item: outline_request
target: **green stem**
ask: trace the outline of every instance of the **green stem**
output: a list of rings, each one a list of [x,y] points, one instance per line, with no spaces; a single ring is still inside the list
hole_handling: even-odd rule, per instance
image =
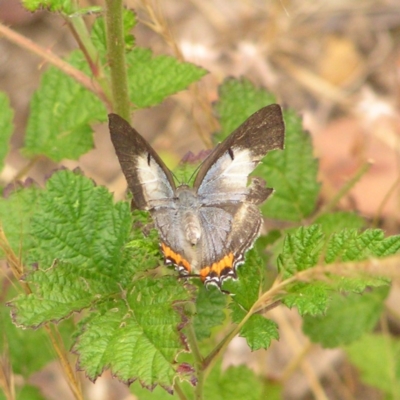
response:
[[[178,396],[180,400],[187,400],[187,398],[183,391],[178,382],[175,382],[174,386],[174,390]]]
[[[73,18],[65,18],[66,21],[70,28],[70,29],[86,59],[94,77],[97,81],[101,87],[106,96],[109,100],[109,105],[111,102],[111,95],[110,90],[109,83],[105,76],[100,60],[99,54],[96,48],[93,44],[90,34],[82,17],[75,17]]]
[[[92,72],[93,76],[99,84],[108,100],[107,108],[110,112],[112,108],[110,88],[109,83],[105,76],[98,52],[92,41],[92,39],[84,20],[81,16],[72,17],[64,16],[64,20],[69,27],[83,54]]]
[[[204,373],[204,369],[203,358],[201,354],[199,349],[197,340],[194,329],[192,323],[190,323],[187,328],[187,337],[190,348],[194,358],[197,377],[197,382],[195,390],[195,400],[199,400],[203,399]]]
[[[113,100],[114,112],[129,121],[130,114],[129,105],[130,105],[128,93],[126,64],[125,61],[125,44],[123,32],[123,13],[122,0],[106,0],[106,13],[105,17],[107,38],[108,60],[110,69],[112,94]]]
[[[250,317],[254,314],[263,310],[268,310],[273,308],[277,306],[281,302],[277,301],[270,302],[270,301],[266,299],[273,299],[282,289],[287,284],[293,281],[293,278],[289,278],[288,280],[282,282],[269,290],[262,295],[253,305],[244,317],[224,338],[209,354],[204,360],[203,364],[205,372],[207,373],[212,370],[213,367],[219,356],[226,348],[235,336],[239,333],[241,329]]]
[[[204,365],[204,369],[207,374],[211,371],[215,364],[218,359],[218,357],[226,348],[232,340],[239,332],[241,328],[251,315],[252,313],[249,311],[241,322],[232,329],[225,337],[209,354],[205,359],[203,365]]]
[[[98,57],[98,52],[96,48],[93,44],[89,33],[85,23],[82,17],[74,17],[72,18],[66,18],[66,21],[71,25],[75,36],[75,31],[77,36],[77,40],[82,50],[85,54],[87,58],[94,62]]]
[[[202,364],[203,360],[203,358],[200,352],[198,345],[197,340],[192,322],[187,327],[187,336],[189,345],[192,353],[194,357],[196,365],[197,364]]]
[[[197,371],[197,382],[195,390],[195,400],[202,400],[203,398],[203,392],[204,382],[205,372],[203,368],[202,368]]]

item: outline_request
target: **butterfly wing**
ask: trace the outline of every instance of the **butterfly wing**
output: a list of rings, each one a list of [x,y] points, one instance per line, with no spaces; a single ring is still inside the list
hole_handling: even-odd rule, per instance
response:
[[[133,204],[136,208],[150,211],[155,225],[160,233],[161,245],[165,258],[166,263],[175,263],[180,270],[190,271],[191,267],[184,257],[190,249],[182,229],[182,219],[179,210],[179,202],[176,198],[176,187],[171,173],[154,150],[143,137],[122,118],[115,114],[109,114],[109,125],[111,138],[123,172],[128,183],[129,188],[133,195]]]
[[[203,163],[194,182],[194,186],[197,190],[198,195],[204,198],[207,203],[230,201],[242,201],[249,197],[253,197],[252,202],[260,203],[265,200],[267,193],[263,191],[248,189],[248,177],[268,151],[276,149],[283,149],[284,141],[284,125],[280,105],[274,104],[263,108],[252,115],[227,138],[215,148]]]
[[[212,283],[220,286],[223,280],[236,275],[235,268],[244,261],[244,254],[252,246],[260,231],[262,223],[261,213],[256,205],[262,203],[272,193],[272,189],[266,188],[263,180],[259,178],[253,178],[248,186],[248,177],[268,151],[276,149],[282,149],[284,144],[284,126],[280,105],[270,105],[256,112],[229,136],[225,141],[218,145],[202,165],[196,178],[194,185],[201,203],[199,213],[203,228],[203,237],[199,245],[200,275],[205,283]],[[215,210],[224,210],[230,215],[221,225],[221,213]],[[229,227],[220,228],[228,222]],[[227,232],[224,237],[219,232]],[[214,214],[219,216],[213,219]]]
[[[116,114],[109,114],[109,127],[112,141],[122,169],[128,183],[129,188],[132,193],[134,206],[139,209],[145,210],[149,210],[166,205],[174,195],[176,187],[171,173],[164,163],[147,141],[126,121]]]

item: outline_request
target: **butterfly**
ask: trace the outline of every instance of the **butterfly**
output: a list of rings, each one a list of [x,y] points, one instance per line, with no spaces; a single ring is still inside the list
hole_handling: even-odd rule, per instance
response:
[[[166,265],[174,265],[181,276],[199,276],[205,285],[213,284],[220,288],[226,278],[236,278],[236,268],[243,263],[246,251],[251,248],[255,240],[259,235],[262,224],[262,217],[258,205],[264,202],[274,190],[266,187],[262,179],[253,177],[249,180],[249,175],[270,150],[283,149],[285,129],[280,106],[274,103],[261,109],[252,115],[222,142],[218,144],[200,166],[192,188],[185,184],[176,186],[172,173],[145,139],[126,121],[116,114],[109,114],[109,126],[112,142],[133,198],[132,203],[135,208],[149,211],[159,234],[161,248]]]

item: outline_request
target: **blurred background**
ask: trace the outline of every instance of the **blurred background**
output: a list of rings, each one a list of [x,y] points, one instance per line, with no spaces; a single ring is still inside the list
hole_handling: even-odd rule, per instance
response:
[[[209,105],[218,98],[218,85],[228,76],[245,76],[258,86],[266,87],[275,94],[279,103],[295,109],[303,116],[304,128],[312,135],[315,152],[320,164],[321,204],[329,200],[368,163],[373,164],[340,203],[340,209],[355,210],[390,234],[399,233],[400,213],[400,0],[218,0],[212,1],[190,0],[147,1],[127,0],[125,5],[138,13],[139,23],[134,31],[138,46],[151,47],[155,54],[170,54],[206,68],[209,72],[197,88],[177,94],[159,106],[137,112],[134,117],[135,128],[148,139],[172,168],[189,149],[195,153],[210,145],[210,135],[218,129],[218,123]],[[346,361],[340,350],[327,351],[310,344],[301,334],[300,323],[295,314],[275,309],[272,316],[280,325],[281,339],[267,352],[250,353],[239,338],[233,342],[224,364],[246,363],[268,378],[283,380],[286,399],[315,399],[310,390],[315,378],[329,399],[381,399],[378,392],[361,384],[355,371]],[[15,112],[16,130],[12,140],[12,150],[1,178],[6,183],[28,163],[17,150],[22,146],[30,99],[39,82],[41,73],[47,66],[42,60],[2,38],[0,42],[0,90],[8,93]],[[44,11],[34,14],[24,11],[18,0],[0,0],[0,21],[11,28],[62,57],[78,46],[62,18]],[[66,161],[62,164],[72,168],[78,165],[99,184],[107,185],[119,198],[123,196],[126,186],[112,148],[106,126],[97,126],[95,136],[96,148],[76,162]],[[106,374],[94,386],[88,383],[89,398],[104,399],[130,398],[126,388],[114,381]],[[68,390],[62,390],[62,378],[58,378],[56,364],[36,378],[51,399],[68,399]],[[39,183],[56,165],[47,160],[40,160],[29,173]],[[301,354],[305,357],[289,374],[287,368]],[[400,304],[395,290],[389,301]],[[96,16],[89,15],[86,22],[90,25]],[[101,0],[85,3],[103,5]]]

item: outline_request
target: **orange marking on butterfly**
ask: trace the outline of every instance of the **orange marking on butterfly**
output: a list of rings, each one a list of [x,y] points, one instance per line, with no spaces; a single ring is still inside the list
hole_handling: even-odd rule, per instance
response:
[[[229,254],[224,256],[222,259],[217,262],[214,262],[211,266],[207,266],[201,269],[200,273],[201,281],[202,279],[203,283],[207,276],[208,276],[212,273],[215,272],[218,277],[220,277],[224,269],[229,268],[227,269],[232,269],[233,267],[234,256],[233,253],[229,253]]]
[[[189,273],[191,272],[191,268],[190,263],[179,254],[175,252],[169,247],[163,243],[161,243],[162,252],[163,252],[165,258],[169,258],[175,264],[179,266],[183,266],[188,272]]]

